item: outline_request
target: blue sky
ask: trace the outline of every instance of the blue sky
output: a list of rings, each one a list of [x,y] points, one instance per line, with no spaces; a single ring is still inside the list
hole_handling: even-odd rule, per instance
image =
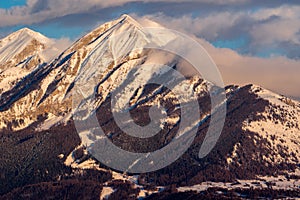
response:
[[[274,21],[282,22],[280,25],[284,24],[285,14],[293,8],[296,13],[300,3],[297,1],[290,1],[284,4],[280,1],[275,0],[270,3],[270,1],[258,2],[250,2],[246,0],[235,0],[230,3],[225,3],[221,0],[213,1],[202,0],[190,1],[170,1],[158,0],[154,2],[149,1],[145,2],[138,2],[129,0],[119,1],[109,1],[77,0],[77,6],[70,0],[59,1],[57,0],[13,0],[9,1],[0,1],[0,7],[12,12],[9,14],[4,14],[8,19],[4,18],[0,24],[0,38],[23,27],[28,27],[42,33],[47,36],[53,38],[67,37],[74,40],[106,21],[114,19],[124,13],[132,14],[139,17],[148,16],[154,20],[170,28],[187,32],[198,36],[205,39],[215,46],[221,48],[230,48],[244,55],[248,55],[262,57],[270,57],[276,55],[281,55],[296,59],[300,58],[300,54],[295,51],[300,42],[300,30],[287,35],[295,38],[286,38],[284,33],[274,33],[274,41],[264,42],[272,38],[272,30],[276,25]],[[255,15],[262,15],[273,9],[274,14],[258,17]],[[299,14],[292,20],[299,21]],[[256,26],[258,34],[252,33]],[[260,34],[260,29],[265,29],[270,26],[269,30],[263,30]],[[15,9],[14,6],[21,6],[21,9]],[[283,11],[276,11],[276,9],[282,9]],[[282,27],[283,30],[290,27]],[[298,21],[296,26],[300,26]],[[281,34],[282,38],[277,37]]]
[[[81,36],[103,22],[114,19],[124,13],[134,14],[139,17],[147,15],[151,17],[155,20],[170,28],[176,29],[185,28],[181,31],[186,31],[199,37],[205,39],[217,47],[233,49],[241,54],[262,57],[270,57],[276,55],[281,55],[296,59],[300,58],[300,54],[295,50],[299,44],[299,33],[295,32],[293,38],[284,38],[284,33],[274,34],[274,40],[264,44],[270,37],[266,34],[272,34],[272,27],[259,33],[259,28],[256,35],[251,33],[256,27],[262,27],[261,29],[272,25],[276,21],[284,23],[286,13],[295,8],[296,13],[299,6],[297,1],[291,1],[285,4],[279,1],[274,0],[272,4],[267,1],[263,3],[254,2],[250,3],[244,0],[236,0],[231,3],[221,3],[225,1],[216,1],[198,0],[192,2],[184,1],[175,1],[138,2],[127,0],[120,2],[108,1],[77,0],[78,6],[72,4],[71,0],[60,1],[56,0],[32,0],[27,2],[27,7],[25,0],[15,0],[13,1],[1,1],[0,7],[7,9],[17,5],[25,8],[21,11],[15,11],[15,16],[22,12],[28,12],[28,14],[29,20],[14,21],[10,24],[0,26],[0,35],[3,36],[22,27],[28,27],[40,32],[49,37],[56,38],[67,37],[74,40]],[[261,13],[268,13],[270,9],[274,11],[273,15],[259,18],[255,15],[264,15]],[[189,17],[189,22],[185,24],[180,24],[180,19]],[[299,15],[296,15],[295,20],[299,20]],[[275,9],[283,9],[281,13]],[[219,22],[228,18],[228,21]],[[266,40],[261,35],[265,34]],[[290,27],[282,27],[283,30]],[[282,38],[276,37],[281,34]],[[81,1],[86,4],[80,4]],[[206,25],[202,28],[202,24]],[[268,48],[264,47],[268,44]]]
[[[22,6],[26,5],[26,0],[1,0],[0,3],[0,8],[2,8],[6,9],[10,8],[14,6]]]

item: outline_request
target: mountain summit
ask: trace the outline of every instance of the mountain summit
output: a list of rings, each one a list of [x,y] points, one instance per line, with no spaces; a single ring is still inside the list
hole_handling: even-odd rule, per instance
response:
[[[72,89],[75,80],[79,73],[84,74],[85,72],[97,74],[101,72],[95,67],[86,66],[93,63],[93,59],[102,58],[102,64],[108,66],[114,63],[116,57],[124,52],[129,51],[134,48],[144,46],[151,41],[146,40],[146,35],[141,29],[139,23],[127,15],[123,15],[118,19],[104,24],[89,33],[81,38],[54,60],[48,64],[34,70],[20,81],[15,87],[3,94],[0,103],[0,111],[3,111],[0,117],[0,128],[5,128],[13,117],[17,122],[22,121],[22,123],[14,123],[13,129],[21,129],[26,127],[37,120],[40,115],[44,116],[47,112],[47,119],[52,122],[56,122],[64,117],[69,116],[72,105]],[[141,55],[141,52],[133,52],[126,58],[126,62],[122,61],[116,69],[111,69],[117,73],[121,73],[125,75],[128,70],[141,63],[146,61],[147,55]],[[108,88],[103,91],[102,97],[104,100],[110,91],[109,86],[112,89],[120,83],[113,83],[103,82],[99,88]],[[122,40],[117,41],[113,44],[107,42],[109,38],[119,34],[122,34]],[[157,40],[158,44],[168,43],[174,36],[170,35],[169,37],[165,37],[166,41]],[[107,69],[101,76],[110,75],[116,76]],[[30,104],[30,111],[26,109]],[[32,84],[32,88],[27,86]],[[21,29],[20,33],[24,32]],[[34,97],[34,102],[31,101]]]
[[[47,55],[44,54],[46,49],[53,46],[55,42],[50,39],[39,33],[27,28],[24,28],[19,30],[0,40],[0,62],[2,71],[8,68],[7,66],[14,66],[19,64],[27,58],[32,57],[39,57],[36,59],[41,59],[41,62],[49,62]]]
[[[14,87],[16,83],[31,72],[40,65],[44,64],[49,61],[55,56],[59,55],[59,50],[55,46],[55,41],[50,39],[39,33],[34,31],[27,28],[22,29],[17,31],[0,40],[0,85],[1,83],[0,95]]]

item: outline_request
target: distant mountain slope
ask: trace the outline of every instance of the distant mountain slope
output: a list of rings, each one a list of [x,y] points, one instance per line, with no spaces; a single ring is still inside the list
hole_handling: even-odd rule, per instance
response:
[[[37,32],[31,30],[27,28],[23,28],[15,32],[0,40],[0,62],[2,71],[6,69],[6,64],[11,65],[17,65],[29,58],[30,56],[34,57],[35,56],[42,60],[42,61],[47,62],[55,55],[51,54],[50,50],[55,51],[58,50],[53,47],[54,41]]]

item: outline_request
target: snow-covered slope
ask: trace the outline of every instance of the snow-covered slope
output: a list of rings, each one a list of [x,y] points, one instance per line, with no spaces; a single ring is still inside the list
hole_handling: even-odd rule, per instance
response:
[[[259,113],[262,119],[256,120],[247,119],[244,123],[244,129],[257,133],[257,138],[254,140],[260,140],[265,139],[267,142],[265,148],[270,149],[275,153],[267,157],[263,157],[264,160],[270,163],[276,162],[278,163],[283,162],[287,162],[291,163],[298,164],[300,160],[300,115],[300,103],[296,101],[290,99],[281,95],[276,94],[268,90],[262,88],[258,86],[252,86],[252,92],[256,94],[261,98],[267,100],[269,104],[263,113]]]
[[[141,25],[127,15],[123,15],[119,19],[105,24],[94,30],[77,41],[57,58],[52,62],[35,70],[21,81],[18,85],[2,97],[0,109],[2,113],[0,117],[0,127],[5,129],[13,118],[16,122],[12,128],[19,129],[25,128],[32,123],[37,121],[38,116],[43,116],[50,122],[50,118],[54,118],[68,115],[71,111],[72,107],[72,90],[75,78],[79,76],[83,76],[91,82],[96,81],[101,84],[98,88],[98,94],[102,97],[100,101],[91,103],[87,106],[95,108],[105,100],[109,93],[123,82],[128,72],[136,66],[146,62],[148,57],[156,53],[152,53],[132,52],[124,57],[118,58],[123,53],[137,47],[142,47],[152,42],[162,45],[174,39],[175,35],[164,35],[165,40],[159,40],[155,37],[150,41],[141,29]],[[107,38],[123,33],[127,33],[122,35],[122,38],[114,43],[109,43]],[[96,80],[95,77],[103,77],[103,80]],[[104,71],[100,71],[100,67],[94,65],[103,66]],[[34,87],[26,87],[29,85],[34,85]],[[190,84],[189,88],[194,88]],[[169,59],[164,62],[170,62]],[[150,77],[141,77],[145,79]],[[153,67],[152,71],[156,71]],[[51,120],[56,122],[58,120]],[[186,84],[181,85],[186,86]]]
[[[27,28],[24,28],[15,32],[0,40],[0,95],[5,92],[9,90],[19,81],[25,76],[31,72],[32,70],[40,65],[49,61],[59,54],[59,50],[55,46],[55,42],[39,33],[31,30]]]
[[[50,55],[45,54],[45,50],[50,47],[53,48],[54,41],[37,32],[35,32],[27,28],[23,28],[15,32],[0,40],[0,64],[3,65],[7,62],[17,64],[21,62],[26,58],[30,56],[39,55],[42,60],[47,62],[50,58],[49,57]],[[54,51],[57,49],[53,49]]]

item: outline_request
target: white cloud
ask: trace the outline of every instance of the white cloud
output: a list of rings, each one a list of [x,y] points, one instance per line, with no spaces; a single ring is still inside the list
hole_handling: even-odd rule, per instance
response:
[[[226,85],[231,84],[237,84],[241,85],[250,84],[256,84],[284,95],[296,97],[300,97],[300,91],[299,89],[300,81],[299,77],[300,73],[300,60],[296,60],[281,56],[266,58],[261,58],[252,56],[242,55],[233,50],[226,48],[217,48],[204,39],[201,39],[195,36],[191,36],[203,46],[218,66]],[[160,15],[160,21],[164,21],[164,24],[177,30],[180,30],[188,34],[191,30],[185,30],[189,27],[188,25],[192,26],[194,32],[197,27],[194,26],[197,19],[193,19],[189,17],[185,16],[179,19],[173,19],[169,17],[163,17]],[[148,17],[158,19],[158,15]],[[221,13],[217,18],[222,20]],[[265,40],[271,36],[265,35]],[[135,17],[141,20],[144,20],[144,18]],[[224,15],[228,16],[231,14],[227,13]],[[199,30],[201,30],[202,25],[201,23]],[[206,22],[203,24],[211,24]],[[209,26],[205,26],[203,27],[209,28]],[[211,18],[207,19],[211,21]],[[228,23],[232,25],[232,22]],[[281,38],[282,41],[285,38]],[[274,41],[275,36],[273,36]]]
[[[110,1],[104,0],[44,0],[27,0],[27,6],[17,6],[12,8],[8,10],[0,9],[0,15],[1,17],[0,26],[4,26],[22,24],[30,24],[34,23],[41,22],[47,19],[52,19],[57,17],[61,17],[70,14],[74,14],[79,13],[86,12],[92,9],[98,8],[100,9],[109,7],[122,5],[126,3],[135,2],[143,2],[147,3],[160,2],[166,2],[171,3],[175,2],[196,3],[203,3],[215,5],[239,4],[247,2],[249,0],[215,0],[217,1],[203,0],[186,1],[178,0],[168,0],[170,1],[162,0],[147,0],[143,1],[137,0],[112,0]]]
[[[298,54],[293,51],[293,54],[289,54],[290,49],[294,49],[298,44],[300,49],[300,6],[290,6],[286,5],[275,8],[266,8],[256,11],[238,11],[211,12],[203,16],[196,17],[189,15],[185,15],[180,17],[174,18],[161,13],[145,16],[161,23],[165,26],[174,29],[182,31],[187,33],[191,33],[210,41],[217,40],[233,40],[240,37],[247,38],[248,46],[243,47],[244,52],[254,55],[258,54],[263,49],[269,47],[269,48],[280,49],[288,56],[293,57],[300,58],[300,50]]]
[[[236,26],[236,21],[241,17],[241,13],[219,12],[221,13],[212,13],[206,16],[197,17],[193,17],[189,15],[185,15],[181,17],[176,18],[167,16],[161,13],[152,15],[144,16],[150,18],[161,23],[165,26],[171,28],[193,34],[200,35],[208,39],[214,39],[220,36],[221,32],[225,30],[231,29],[232,27]]]
[[[204,47],[208,52],[217,65],[221,73],[224,80],[225,84],[238,84],[242,85],[251,83],[256,84],[276,92],[282,94],[289,96],[300,97],[300,91],[299,89],[300,81],[299,77],[300,73],[300,60],[295,60],[284,57],[280,57],[262,58],[247,56],[243,56],[232,50],[224,48],[216,48],[206,41],[199,39],[198,40]]]
[[[300,39],[299,35],[300,27],[300,6],[283,6],[271,9],[267,9],[261,10],[255,13],[251,17],[258,21],[266,20],[272,17],[276,17],[276,19],[268,22],[261,23],[256,25],[251,28],[250,32],[255,41],[256,42],[262,44],[270,44],[274,42],[284,42],[288,41],[293,43],[300,44]]]

